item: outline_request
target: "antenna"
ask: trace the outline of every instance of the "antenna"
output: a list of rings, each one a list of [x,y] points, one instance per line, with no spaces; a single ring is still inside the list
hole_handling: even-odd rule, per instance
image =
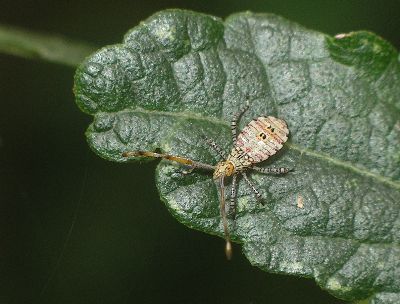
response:
[[[223,223],[224,232],[226,243],[225,250],[226,258],[231,261],[232,255],[232,247],[229,234],[227,219],[226,214],[225,207],[224,180],[224,175],[221,175],[220,180],[220,192],[221,196],[220,203],[220,211]]]

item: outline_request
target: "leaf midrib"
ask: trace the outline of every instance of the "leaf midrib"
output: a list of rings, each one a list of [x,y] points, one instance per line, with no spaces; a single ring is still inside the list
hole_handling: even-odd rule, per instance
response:
[[[333,164],[340,167],[350,170],[362,176],[369,177],[374,179],[383,184],[386,184],[395,189],[400,190],[400,181],[395,181],[390,178],[371,172],[366,169],[360,168],[352,165],[351,163],[333,158],[328,154],[319,151],[317,152],[293,143],[289,141],[286,144],[288,147],[301,153],[310,156],[314,157]],[[223,120],[216,118],[203,116],[189,111],[177,112],[170,112],[154,110],[148,110],[141,108],[134,109],[126,109],[115,113],[138,113],[152,115],[160,115],[174,117],[181,119],[190,119],[208,122],[214,124],[220,125],[226,127],[230,127],[229,123]],[[102,112],[97,112],[96,115]]]

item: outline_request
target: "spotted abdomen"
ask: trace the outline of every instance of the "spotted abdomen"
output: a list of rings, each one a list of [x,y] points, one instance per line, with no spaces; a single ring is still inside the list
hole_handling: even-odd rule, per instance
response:
[[[256,163],[264,161],[281,149],[283,145],[287,140],[289,132],[286,122],[280,119],[270,116],[266,117],[259,117],[251,121],[241,132],[238,136],[236,142],[234,149],[243,151],[247,155],[251,163]]]

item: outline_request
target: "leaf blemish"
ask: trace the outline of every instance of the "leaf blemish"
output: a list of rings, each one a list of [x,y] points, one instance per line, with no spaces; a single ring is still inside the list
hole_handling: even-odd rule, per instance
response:
[[[300,194],[298,194],[297,199],[297,207],[302,209],[303,207],[304,209],[303,198],[301,194]]]

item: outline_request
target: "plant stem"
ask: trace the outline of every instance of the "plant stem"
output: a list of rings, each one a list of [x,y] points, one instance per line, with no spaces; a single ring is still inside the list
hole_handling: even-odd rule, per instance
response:
[[[80,41],[74,41],[58,35],[55,35],[39,33],[4,25],[0,25],[0,53],[4,53],[21,57],[39,59],[75,67],[87,56],[97,49],[97,47]]]

